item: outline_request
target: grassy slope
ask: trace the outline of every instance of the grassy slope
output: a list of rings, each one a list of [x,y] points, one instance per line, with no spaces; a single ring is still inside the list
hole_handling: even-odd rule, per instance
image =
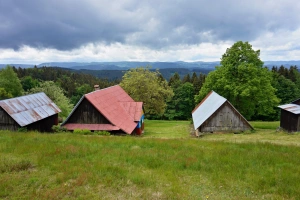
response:
[[[201,138],[194,138],[190,136],[190,123],[185,121],[178,122],[174,121],[146,121],[146,132],[143,137],[88,136],[65,134],[16,133],[0,132],[0,198],[9,199],[102,199],[297,199],[300,195],[300,167],[299,152],[300,134],[289,135],[285,133],[274,131],[278,124],[266,123],[253,123],[253,127],[259,127],[256,132],[244,134],[215,134],[207,135]]]

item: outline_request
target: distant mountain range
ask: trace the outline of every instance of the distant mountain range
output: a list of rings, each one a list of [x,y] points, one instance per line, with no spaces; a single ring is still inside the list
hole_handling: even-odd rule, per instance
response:
[[[192,71],[195,69],[199,68],[211,70],[215,70],[215,66],[221,65],[219,61],[209,62],[204,62],[200,61],[196,62],[185,62],[181,61],[173,62],[146,62],[124,61],[118,62],[86,62],[82,63],[78,62],[56,62],[42,63],[37,65],[38,68],[43,66],[50,67],[58,67],[67,68],[75,70],[82,70],[80,69],[89,70],[126,70],[132,68],[150,66],[154,69],[180,68],[189,69]],[[278,66],[278,67],[282,65],[286,67],[290,67],[292,65],[300,66],[300,61],[264,61],[264,65],[270,68],[273,66]],[[34,67],[34,64],[9,64],[9,65],[17,67],[25,68],[29,68]],[[8,64],[0,64],[0,68],[4,67]]]
[[[131,68],[151,66],[151,70],[159,69],[160,73],[168,80],[176,72],[182,77],[189,73],[192,74],[193,72],[207,74],[215,69],[216,66],[220,65],[220,61],[210,62],[201,62],[203,61],[195,62],[185,62],[181,61],[175,62],[141,62],[123,61],[120,62],[91,62],[87,63],[73,62],[56,62],[42,63],[36,66],[39,67],[59,67],[68,70],[74,71],[80,73],[84,73],[93,75],[99,78],[106,78],[112,80],[117,79],[121,79],[124,74],[127,70]],[[280,67],[282,65],[288,68],[291,66],[300,66],[300,61],[265,61],[264,66],[271,68],[274,66]],[[9,64],[12,66],[24,68],[31,68],[35,65],[26,64]],[[0,68],[4,68],[7,64],[0,64]]]

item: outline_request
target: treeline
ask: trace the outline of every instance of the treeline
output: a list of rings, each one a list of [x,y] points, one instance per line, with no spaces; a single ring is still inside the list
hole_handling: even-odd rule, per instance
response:
[[[195,107],[195,103],[194,96],[198,94],[202,86],[205,81],[206,75],[201,73],[198,75],[194,72],[191,77],[189,73],[187,74],[181,79],[178,73],[176,73],[172,76],[170,78],[168,82],[168,84],[172,89],[174,93],[174,95],[171,100],[167,102],[167,107],[165,112],[162,118],[166,119],[175,120],[186,120],[191,118],[191,112],[194,108]]]
[[[94,90],[93,86],[98,84],[100,88],[105,88],[114,85],[119,84],[121,80],[114,80],[114,81],[98,78],[90,74],[79,73],[61,68],[53,67],[38,67],[22,69],[22,68],[8,67],[0,70],[0,93],[1,99],[9,98],[40,91],[53,90],[64,94],[61,96],[56,98],[57,93],[53,94],[52,98],[59,102],[64,102],[59,104],[64,110],[62,117],[66,117],[72,108],[79,100],[83,95]],[[174,95],[166,102],[167,104],[165,111],[162,115],[149,115],[148,117],[155,119],[186,120],[191,119],[191,112],[196,105],[195,100],[195,96],[198,95],[208,75],[196,72],[182,76],[181,77],[176,71],[167,81],[168,85],[173,91]],[[300,74],[297,66],[290,66],[288,69],[283,66],[278,67],[274,66],[268,73],[272,73],[272,87],[276,89],[275,95],[280,99],[280,104],[285,104],[297,99],[300,98]],[[252,117],[251,120],[278,120],[279,114],[279,108],[277,113],[264,118]],[[20,84],[20,86],[11,86],[12,82],[16,85]],[[15,73],[16,79],[12,78]],[[68,100],[63,99],[64,95]],[[160,78],[165,79],[162,75]]]
[[[291,103],[292,101],[300,98],[300,74],[298,69],[297,66],[290,66],[290,68],[285,68],[284,66],[280,66],[279,68],[275,66],[273,66],[271,70],[271,71],[273,75],[273,80],[272,85],[276,90],[275,95],[281,100],[280,104],[284,104]]]
[[[100,88],[105,88],[119,83],[121,80],[115,80],[101,79],[89,74],[81,73],[77,73],[68,69],[61,68],[57,67],[39,67],[39,68],[35,66],[34,68],[22,68],[18,67],[18,68],[13,67],[13,69],[21,81],[22,86],[25,92],[26,92],[35,87],[39,85],[40,82],[47,81],[52,81],[58,86],[62,88],[67,98],[69,98],[72,104],[76,104],[83,94],[93,91],[95,85],[99,85]]]

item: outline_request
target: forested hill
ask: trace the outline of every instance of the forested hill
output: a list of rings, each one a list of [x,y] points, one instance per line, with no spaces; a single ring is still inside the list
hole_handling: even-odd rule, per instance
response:
[[[123,62],[93,62],[89,63],[69,62],[56,62],[42,63],[36,66],[39,67],[56,67],[63,68],[66,70],[92,75],[102,79],[115,80],[120,80],[126,71],[131,68],[151,66],[151,70],[155,70],[158,69],[165,79],[169,80],[169,79],[176,71],[180,76],[181,78],[187,74],[192,75],[193,72],[207,74],[215,69],[215,66],[217,66],[221,63],[217,61],[213,62],[184,62],[180,61],[176,62],[135,62],[125,61]],[[300,66],[300,61],[265,61],[265,65],[270,69],[274,66],[283,66],[287,68],[291,66]],[[24,68],[33,68],[35,65],[13,64],[9,64],[12,66]],[[7,64],[0,64],[0,68],[5,67]]]

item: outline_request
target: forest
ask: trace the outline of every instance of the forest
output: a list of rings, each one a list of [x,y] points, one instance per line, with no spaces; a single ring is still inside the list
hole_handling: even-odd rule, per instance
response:
[[[194,72],[183,75],[175,72],[168,79],[158,70],[152,70],[150,66],[140,66],[126,71],[122,78],[113,80],[99,78],[94,74],[87,74],[56,67],[43,67],[25,68],[10,66],[3,68],[0,72],[0,98],[4,99],[43,91],[61,108],[62,112],[59,116],[63,119],[66,118],[72,109],[83,95],[94,90],[94,85],[99,85],[100,88],[105,88],[113,85],[120,84],[132,97],[135,101],[143,101],[145,104],[145,111],[147,119],[183,120],[187,120],[191,119],[191,113],[194,108],[205,96],[212,89],[226,98],[249,120],[266,120],[270,121],[279,119],[279,112],[278,105],[288,103],[300,97],[300,74],[297,66],[291,66],[287,68],[283,66],[274,66],[270,69],[263,66],[263,62],[259,58],[259,51],[254,51],[249,43],[240,41],[236,43],[224,53],[221,59],[220,66],[216,66],[215,70],[207,74]],[[239,58],[235,58],[234,55],[239,55]]]

